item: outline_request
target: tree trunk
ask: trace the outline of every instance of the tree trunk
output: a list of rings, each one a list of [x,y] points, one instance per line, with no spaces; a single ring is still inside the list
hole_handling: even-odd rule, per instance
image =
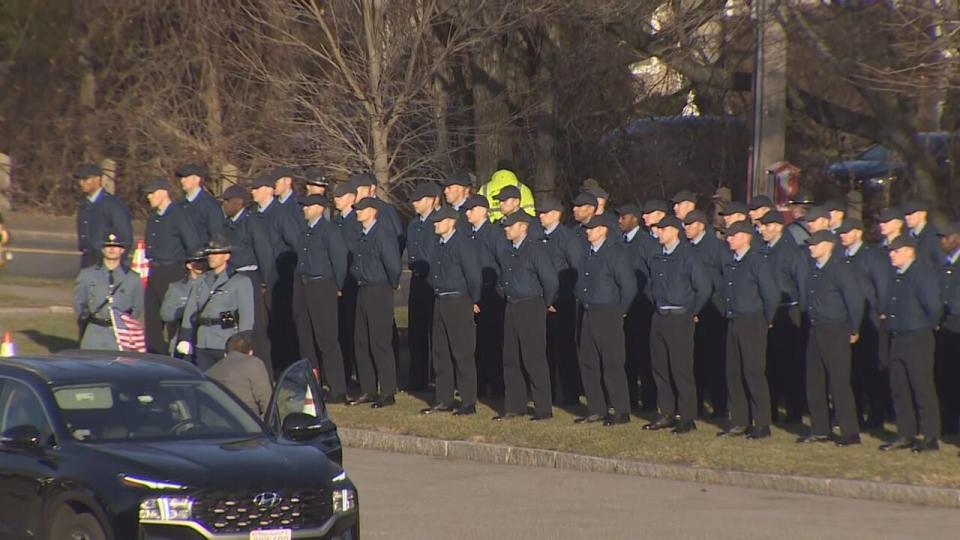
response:
[[[367,65],[369,82],[369,90],[372,96],[374,111],[370,118],[370,132],[372,151],[373,172],[377,178],[379,189],[386,194],[390,192],[389,147],[389,135],[384,116],[384,90],[381,83],[384,69],[383,62],[383,14],[384,6],[382,0],[363,0],[363,8],[364,30],[366,42]]]
[[[512,161],[512,125],[506,90],[507,68],[505,44],[506,36],[490,40],[482,44],[471,67],[473,81],[476,172],[479,184],[485,184],[502,160]]]
[[[535,121],[536,157],[536,173],[533,179],[533,188],[536,197],[555,194],[558,181],[559,168],[557,147],[558,141],[557,98],[555,72],[557,52],[560,48],[560,25],[554,20],[548,20],[543,24],[542,31],[541,57],[537,65],[538,111]]]

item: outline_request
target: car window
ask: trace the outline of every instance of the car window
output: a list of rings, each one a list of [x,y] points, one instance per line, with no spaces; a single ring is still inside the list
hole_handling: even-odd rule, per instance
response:
[[[85,442],[107,442],[125,440],[172,440],[197,438],[246,436],[263,433],[262,427],[237,401],[211,381],[128,381],[55,387],[53,391],[55,400],[74,439]]]
[[[309,361],[301,360],[290,367],[281,375],[276,384],[274,409],[268,418],[268,423],[275,433],[279,432],[282,421],[285,417],[294,412],[307,414],[314,417],[323,418],[327,417],[317,377]]]
[[[884,162],[891,159],[891,152],[885,147],[881,145],[874,145],[869,148],[860,154],[857,159],[864,161],[879,161]]]
[[[36,393],[29,387],[21,382],[10,379],[2,379],[0,383],[0,433],[4,433],[10,429],[22,426],[33,426],[40,432],[42,441],[49,445],[53,443],[52,428]]]

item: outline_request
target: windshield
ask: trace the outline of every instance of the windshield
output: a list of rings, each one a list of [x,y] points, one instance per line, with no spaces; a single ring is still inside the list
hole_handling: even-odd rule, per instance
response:
[[[199,380],[182,381],[126,381],[53,387],[53,395],[66,423],[68,430],[76,440],[84,442],[103,442],[141,440],[177,440],[218,437],[238,437],[264,434],[261,425],[233,398],[212,382]]]

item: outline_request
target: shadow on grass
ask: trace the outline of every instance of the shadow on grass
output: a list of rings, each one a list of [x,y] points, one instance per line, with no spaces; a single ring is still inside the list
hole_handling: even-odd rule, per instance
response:
[[[77,347],[77,340],[66,338],[58,335],[48,334],[37,330],[29,329],[25,329],[20,332],[32,341],[38,345],[47,349],[52,353],[55,353],[63,350],[72,349]]]

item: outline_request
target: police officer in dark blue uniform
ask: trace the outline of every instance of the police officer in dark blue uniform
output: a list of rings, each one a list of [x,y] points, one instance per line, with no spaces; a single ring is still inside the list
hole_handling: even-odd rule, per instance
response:
[[[81,269],[98,264],[101,259],[102,240],[108,231],[113,232],[128,246],[132,244],[133,236],[130,214],[126,206],[121,200],[105,190],[102,186],[102,169],[94,164],[81,164],[74,173],[74,177],[78,182],[81,190],[85,196],[77,210],[77,229],[78,249],[81,253]]]
[[[298,195],[294,183],[294,171],[288,167],[282,166],[271,168],[267,173],[268,177],[274,182],[274,195],[279,208],[285,211],[289,214],[293,221],[300,225],[304,225],[301,208],[298,204]]]
[[[812,261],[803,296],[803,307],[810,324],[806,350],[806,388],[811,417],[811,433],[797,441],[802,443],[832,441],[828,396],[832,398],[835,417],[840,427],[841,435],[836,442],[838,446],[860,445],[859,426],[850,380],[851,372],[851,345],[859,339],[859,330],[864,313],[865,298],[855,272],[841,260],[836,236],[826,230],[814,233],[806,240]]]
[[[496,255],[500,268],[500,286],[506,301],[503,341],[503,365],[505,392],[504,411],[493,419],[497,421],[523,416],[526,412],[527,394],[523,371],[527,373],[535,407],[534,420],[552,418],[550,379],[546,355],[546,314],[556,296],[558,285],[558,276],[549,255],[538,238],[532,237],[529,232],[531,217],[521,209],[507,216],[501,223],[508,243],[501,243]]]
[[[576,420],[580,423],[603,421],[605,426],[629,423],[631,410],[625,370],[625,350],[623,320],[637,292],[637,282],[627,251],[608,240],[609,231],[619,232],[612,218],[597,215],[585,225],[589,246],[580,259],[575,290],[583,310],[579,339],[579,363],[589,414]],[[615,412],[611,415],[606,414],[610,407]]]
[[[900,235],[892,241],[888,247],[894,274],[882,305],[883,317],[891,336],[889,356],[890,381],[897,425],[897,439],[880,446],[881,450],[911,448],[915,453],[939,450],[940,424],[940,411],[934,383],[934,328],[940,323],[943,307],[940,297],[938,272],[918,257],[916,240],[910,235]],[[917,438],[918,433],[923,435],[922,439]]]
[[[224,225],[224,218],[221,207],[215,197],[203,187],[203,183],[208,177],[206,169],[198,164],[185,164],[176,169],[175,174],[184,193],[184,199],[177,204],[183,209],[185,215],[192,221],[202,245],[221,232]]]
[[[368,171],[350,177],[347,181],[351,183],[357,192],[356,197],[357,202],[366,198],[372,198],[378,207],[378,221],[396,237],[397,246],[401,253],[406,249],[406,234],[398,213],[394,206],[377,195],[378,183],[376,176]]]
[[[170,328],[168,337],[164,337],[164,329],[160,309],[169,285],[185,277],[184,261],[200,247],[201,243],[193,223],[186,214],[181,205],[172,203],[169,184],[163,178],[155,178],[146,187],[144,191],[152,211],[148,214],[145,233],[146,255],[150,262],[150,274],[144,297],[145,327],[145,339],[148,352],[159,354],[168,354],[168,339],[172,338],[176,329]]]
[[[356,315],[354,327],[354,347],[362,394],[359,398],[351,401],[350,405],[370,403],[373,408],[383,408],[394,404],[397,387],[396,362],[391,341],[391,330],[393,323],[393,291],[398,288],[401,273],[400,250],[396,244],[396,233],[378,220],[379,212],[383,206],[370,196],[356,202],[354,209],[362,229],[360,236],[352,248],[351,273],[358,284]]]
[[[354,333],[353,328],[356,311],[357,285],[353,275],[348,272],[338,303],[339,311],[339,329],[338,333],[341,350],[344,360],[345,377],[350,384],[352,376],[358,376],[356,368],[354,349]],[[332,223],[339,231],[350,251],[348,255],[348,267],[352,267],[352,251],[360,236],[362,229],[357,219],[353,206],[356,199],[356,188],[349,182],[339,182],[332,187],[333,203],[336,211],[332,219]]]
[[[941,266],[943,258],[939,243],[938,230],[933,223],[928,222],[928,206],[924,201],[914,200],[904,204],[903,209],[905,225],[910,235],[917,240],[918,257],[934,268]]]
[[[430,336],[433,323],[434,291],[429,282],[431,271],[430,265],[438,242],[431,216],[439,205],[440,188],[436,183],[429,182],[419,184],[410,195],[409,199],[415,214],[408,224],[406,233],[407,243],[406,247],[408,267],[411,272],[408,301],[408,342],[410,355],[407,382],[407,389],[411,391],[423,391],[427,389],[431,367]]]
[[[502,356],[503,350],[504,310],[505,304],[498,285],[500,271],[496,258],[496,252],[507,242],[503,235],[503,231],[488,220],[489,204],[488,199],[481,195],[471,195],[464,204],[464,214],[469,224],[470,245],[477,251],[481,268],[482,280],[481,298],[479,304],[480,311],[476,316],[477,334],[476,353],[478,376],[478,383],[480,395],[496,398],[503,397],[504,381]]]
[[[936,378],[938,385],[938,394],[941,399],[942,424],[944,433],[956,433],[960,427],[960,392],[955,391],[960,383],[960,309],[960,223],[949,223],[939,231],[940,245],[943,253],[942,262],[939,267],[941,279],[941,297],[944,307],[943,316],[936,337]]]
[[[480,302],[482,290],[482,278],[479,254],[466,234],[458,230],[461,214],[452,208],[446,207],[433,212],[431,218],[439,244],[432,250],[430,266],[430,284],[436,297],[432,312],[432,362],[436,375],[436,399],[433,406],[422,410],[422,414],[451,411],[456,416],[476,415],[477,386],[475,348],[476,329],[473,316],[480,312]],[[461,397],[461,405],[454,410],[454,395],[455,381]]]
[[[322,372],[322,381],[331,390],[326,402],[346,403],[346,383],[343,360],[338,340],[338,320],[337,299],[344,285],[348,269],[348,248],[339,230],[322,216],[331,203],[323,195],[306,195],[298,201],[302,208],[306,225],[302,230],[298,250],[298,266],[294,275],[293,292],[294,312],[300,351]]]
[[[505,218],[517,212],[526,212],[521,207],[521,192],[517,186],[505,186],[495,197],[500,203],[499,209],[503,215],[499,222],[502,227],[505,223]],[[528,222],[529,229],[528,233],[530,238],[538,241],[542,236],[543,232],[539,220],[533,219]]]
[[[577,269],[583,250],[583,244],[570,229],[561,223],[563,206],[558,200],[551,198],[541,198],[536,201],[536,208],[541,226],[544,232],[540,240],[550,255],[558,275],[559,288],[557,298],[554,303],[555,310],[547,313],[546,327],[547,339],[547,357],[550,368],[554,405],[578,405],[581,387],[576,351],[577,305],[574,294],[574,288],[577,278]]]
[[[723,285],[724,314],[727,320],[726,349],[726,367],[731,426],[717,436],[745,436],[751,439],[770,438],[771,409],[768,384],[765,376],[767,331],[774,319],[780,298],[780,292],[769,261],[760,248],[753,247],[756,230],[748,221],[742,220],[728,226],[726,232],[727,244],[733,256],[724,264]]]
[[[644,294],[636,294],[623,320],[626,353],[625,370],[631,408],[639,407],[641,401],[651,404],[655,402],[655,386],[650,369],[648,332],[650,311],[649,302]],[[639,288],[643,289],[647,283],[645,245],[643,241],[644,236],[650,237],[643,229],[640,220],[643,213],[639,206],[633,203],[628,203],[616,208],[618,230],[609,232],[620,237],[621,245],[629,262]],[[641,394],[641,381],[644,390]],[[647,396],[641,400],[641,395]]]
[[[470,173],[464,170],[454,170],[441,181],[445,201],[447,205],[457,211],[461,216],[461,222],[459,225],[462,233],[468,230],[469,225],[465,215],[466,210],[465,204],[470,194],[470,188],[474,185]]]
[[[643,427],[646,431],[671,428],[674,433],[685,433],[696,429],[694,419],[697,413],[696,394],[693,361],[694,331],[697,314],[702,310],[712,291],[712,283],[708,274],[685,238],[681,238],[683,224],[674,216],[667,216],[655,225],[661,251],[649,258],[650,295],[655,309],[650,326],[651,362],[657,388],[660,417]]]

